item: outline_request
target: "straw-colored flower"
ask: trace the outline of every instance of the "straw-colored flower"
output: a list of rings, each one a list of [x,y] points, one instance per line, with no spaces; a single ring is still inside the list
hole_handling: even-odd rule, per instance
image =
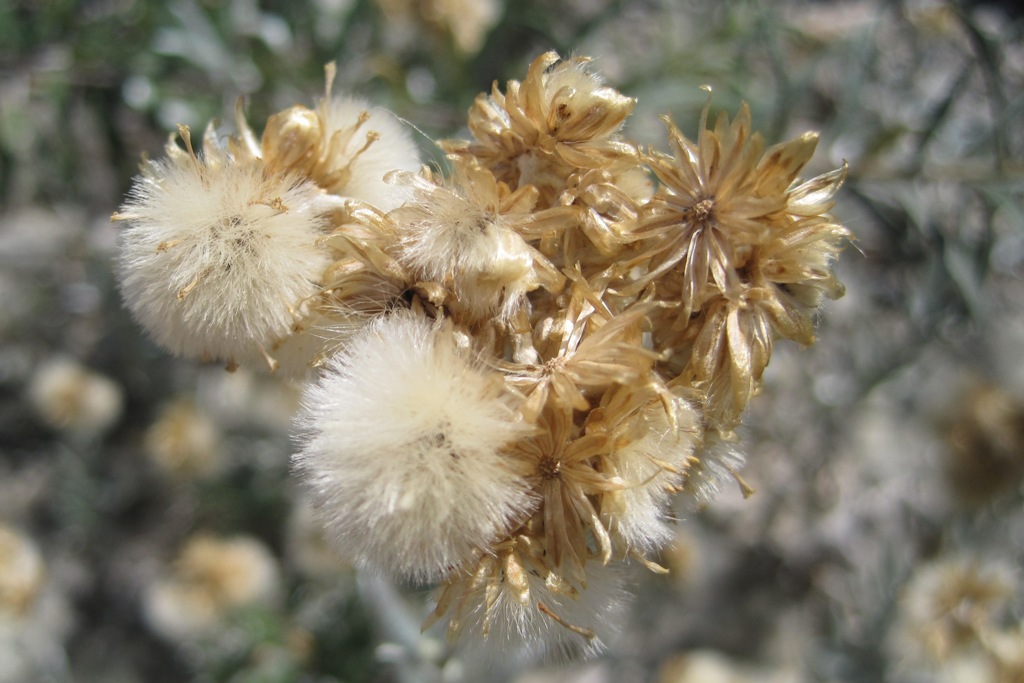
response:
[[[575,170],[606,168],[626,158],[635,157],[635,148],[619,139],[618,132],[637,101],[602,85],[600,77],[590,71],[588,59],[579,57],[561,60],[555,52],[548,52],[534,60],[523,82],[509,81],[504,94],[494,85],[491,95],[481,94],[469,112],[469,127],[475,141],[471,143],[452,141],[445,144],[450,151],[470,155],[492,171],[498,179],[517,189],[531,183],[540,191],[540,209],[555,205],[555,198],[566,188],[566,178]]]
[[[572,421],[572,408],[555,407],[538,417],[539,434],[516,443],[513,451],[516,458],[524,461],[533,488],[540,496],[541,504],[536,516],[543,531],[542,540],[551,570],[558,576],[581,586],[587,582],[584,564],[592,557],[598,557],[606,564],[611,558],[613,550],[610,536],[592,497],[624,487],[623,479],[597,469],[598,458],[611,450],[612,440],[607,433],[579,433]]]
[[[637,282],[645,284],[667,274],[681,280],[680,317],[684,319],[702,306],[711,291],[731,295],[742,287],[741,271],[749,260],[753,246],[767,242],[777,221],[791,222],[784,217],[790,198],[792,181],[810,158],[817,143],[817,134],[809,133],[766,150],[760,134],[751,134],[749,108],[744,104],[731,122],[723,111],[712,130],[705,125],[710,101],[702,114],[697,143],[691,141],[666,117],[673,156],[652,152],[647,160],[662,185],[644,211],[638,235],[646,237],[637,261],[647,263],[648,272]]]

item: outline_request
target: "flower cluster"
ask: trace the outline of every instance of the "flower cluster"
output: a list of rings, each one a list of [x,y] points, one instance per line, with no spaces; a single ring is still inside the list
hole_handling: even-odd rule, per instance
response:
[[[706,106],[696,141],[687,138],[666,118],[670,153],[643,149],[622,135],[635,101],[604,85],[587,60],[546,53],[533,62],[525,79],[479,96],[469,113],[470,140],[444,140],[448,174],[421,169],[409,136],[385,113],[329,95],[315,110],[297,106],[271,117],[259,141],[239,114],[239,134],[221,145],[211,130],[199,155],[183,129],[184,149],[169,143],[165,160],[148,163],[122,210],[121,285],[129,307],[157,341],[176,353],[260,365],[309,380],[298,422],[302,440],[294,461],[339,552],[359,567],[398,579],[442,583],[430,621],[445,621],[450,636],[473,636],[492,648],[571,653],[597,650],[624,596],[619,565],[632,559],[658,572],[657,554],[671,538],[676,498],[703,503],[727,480],[741,481],[734,432],[780,337],[809,345],[822,299],[842,294],[831,265],[850,234],[829,214],[845,168],[804,181],[798,177],[815,149],[814,133],[769,148],[754,132],[746,105],[731,121],[724,113],[709,127]]]

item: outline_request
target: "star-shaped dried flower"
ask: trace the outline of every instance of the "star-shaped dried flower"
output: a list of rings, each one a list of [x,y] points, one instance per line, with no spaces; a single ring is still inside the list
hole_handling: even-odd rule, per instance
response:
[[[623,273],[639,263],[647,264],[647,272],[622,290],[638,291],[649,283],[664,278],[677,280],[681,306],[680,317],[685,319],[716,294],[733,294],[743,286],[741,271],[750,259],[753,246],[767,242],[775,229],[794,222],[790,205],[802,202],[791,185],[816,148],[818,136],[811,132],[765,150],[762,136],[751,132],[750,109],[744,104],[731,122],[723,111],[712,130],[706,126],[709,102],[702,113],[698,142],[692,142],[666,117],[673,156],[653,151],[647,160],[662,185],[644,209],[636,235],[640,240],[637,256],[622,267]]]
[[[494,172],[497,178],[515,188],[530,184],[539,188],[541,209],[553,206],[557,197],[565,187],[565,180],[574,170],[605,168],[636,155],[635,147],[621,140],[618,135],[623,122],[635,106],[636,100],[622,95],[614,89],[602,85],[599,77],[588,69],[589,59],[577,57],[563,60],[553,51],[534,59],[523,82],[509,81],[503,95],[495,82],[490,95],[481,94],[470,111],[468,125],[476,142],[450,141],[444,145],[450,151],[469,155]]]

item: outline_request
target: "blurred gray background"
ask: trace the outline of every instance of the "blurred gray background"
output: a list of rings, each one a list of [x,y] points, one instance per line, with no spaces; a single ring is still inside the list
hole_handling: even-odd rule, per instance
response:
[[[171,0],[0,0],[0,682],[355,681],[657,681],[662,683],[1024,681],[1024,353],[1024,87],[1024,23],[1016,3],[917,1],[505,0]],[[594,57],[608,84],[640,101],[624,132],[643,144],[664,148],[663,112],[692,138],[709,83],[715,112],[750,102],[756,128],[772,143],[815,129],[822,137],[807,176],[849,163],[850,173],[834,213],[857,237],[838,265],[848,295],[826,307],[814,348],[779,345],[742,433],[752,499],[733,491],[678,523],[679,540],[661,560],[674,570],[667,578],[638,570],[629,577],[635,599],[605,657],[560,667],[496,661],[487,672],[449,651],[439,633],[418,634],[427,593],[356,576],[323,549],[299,489],[288,474],[289,426],[297,391],[266,377],[171,358],[149,342],[121,306],[111,270],[117,230],[109,223],[144,155],[157,156],[177,123],[201,130],[214,117],[229,121],[240,95],[256,128],[273,112],[322,95],[324,62],[338,61],[336,91],[360,94],[407,119],[429,157],[434,139],[464,135],[466,108],[495,80],[521,79],[531,59],[547,49]]]

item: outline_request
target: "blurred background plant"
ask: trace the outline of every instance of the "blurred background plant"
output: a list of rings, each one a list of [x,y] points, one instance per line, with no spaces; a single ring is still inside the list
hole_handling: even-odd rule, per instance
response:
[[[1024,23],[1014,3],[915,1],[524,0],[322,0],[0,1],[0,597],[0,681],[642,681],[973,681],[1018,682],[1024,677],[1024,301],[1024,127]],[[525,74],[528,61],[547,49],[593,56],[609,84],[640,101],[626,131],[645,144],[665,146],[660,114],[668,112],[691,137],[710,83],[716,110],[751,103],[755,126],[772,142],[817,129],[822,139],[809,176],[849,161],[851,174],[834,213],[858,236],[839,264],[848,295],[828,308],[813,351],[779,346],[743,431],[752,499],[731,491],[704,510],[683,514],[665,578],[636,573],[634,605],[609,653],[594,661],[554,669],[493,661],[485,677],[480,664],[452,658],[437,633],[419,634],[424,597],[353,573],[324,549],[299,488],[288,476],[289,424],[296,391],[269,378],[171,358],[148,342],[122,309],[110,269],[116,229],[108,223],[144,153],[155,156],[179,122],[200,130],[211,117],[230,119],[235,99],[243,94],[252,122],[323,93],[323,63],[338,62],[336,90],[356,92],[408,119],[427,154],[432,140],[459,134],[476,93]]]

